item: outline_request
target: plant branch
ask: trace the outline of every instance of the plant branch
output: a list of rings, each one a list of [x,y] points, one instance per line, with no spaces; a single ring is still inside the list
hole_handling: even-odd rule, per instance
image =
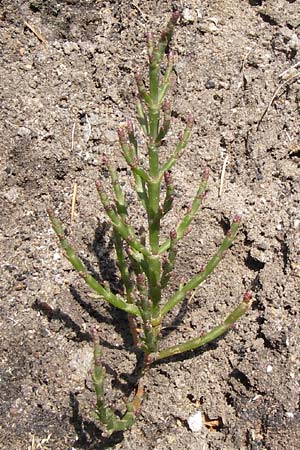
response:
[[[210,260],[201,273],[194,276],[187,284],[181,285],[177,292],[174,294],[162,308],[160,312],[160,316],[163,317],[181,301],[183,300],[188,293],[203,283],[214,270],[221,260],[225,252],[232,244],[237,234],[241,219],[239,216],[235,216],[234,220],[228,233],[219,248],[215,254]]]
[[[121,297],[112,293],[108,286],[103,286],[88,272],[86,267],[82,261],[78,256],[73,248],[66,238],[63,229],[62,225],[58,218],[55,217],[53,210],[49,209],[48,212],[49,218],[52,224],[52,226],[58,238],[67,258],[70,262],[74,268],[85,281],[87,285],[103,298],[106,301],[116,307],[128,313],[136,316],[140,316],[140,312],[138,308],[133,304],[129,304]]]
[[[221,325],[217,326],[207,333],[203,335],[193,339],[191,339],[181,344],[177,345],[161,350],[157,354],[153,356],[153,362],[172,356],[189,351],[196,349],[214,340],[222,335],[228,331],[234,326],[235,322],[247,312],[251,304],[252,295],[251,291],[247,291],[244,296],[243,300],[238,306],[224,321]]]

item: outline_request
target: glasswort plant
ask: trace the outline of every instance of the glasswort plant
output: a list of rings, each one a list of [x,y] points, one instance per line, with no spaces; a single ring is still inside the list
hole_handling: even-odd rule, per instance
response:
[[[172,179],[171,170],[188,144],[194,120],[190,115],[187,119],[186,126],[173,152],[165,162],[161,162],[159,150],[170,128],[171,116],[171,105],[167,98],[173,66],[173,57],[169,47],[179,13],[174,13],[158,41],[154,43],[150,32],[147,37],[148,47],[148,82],[146,87],[139,72],[135,76],[138,90],[137,119],[146,140],[146,149],[149,163],[147,170],[140,164],[139,149],[136,135],[131,121],[118,129],[121,152],[132,173],[137,196],[146,213],[148,226],[147,237],[139,235],[130,223],[126,199],[118,179],[117,171],[107,157],[102,157],[110,175],[114,200],[109,197],[100,180],[96,185],[102,205],[112,226],[117,263],[124,288],[124,295],[115,294],[104,281],[102,285],[92,276],[67,239],[61,223],[52,210],[48,211],[51,223],[67,258],[89,287],[102,297],[108,303],[128,313],[130,329],[136,346],[143,351],[143,368],[134,398],[126,406],[126,412],[121,417],[106,404],[104,389],[105,370],[101,361],[101,350],[97,333],[93,331],[94,349],[94,368],[92,377],[97,399],[96,408],[96,415],[109,433],[124,430],[132,425],[141,406],[143,395],[143,374],[150,365],[162,359],[195,349],[217,338],[232,328],[234,324],[248,309],[251,302],[251,291],[246,293],[241,303],[228,315],[224,321],[206,334],[168,348],[161,348],[159,344],[162,323],[168,312],[185,299],[188,294],[204,282],[214,270],[236,237],[241,220],[239,216],[234,217],[230,228],[218,249],[203,269],[187,282],[180,284],[176,292],[167,299],[163,294],[168,284],[175,265],[178,242],[183,238],[202,203],[207,188],[208,170],[204,170],[200,184],[191,206],[175,228],[171,230],[167,239],[161,240],[161,220],[172,209],[175,191]],[[167,55],[167,63],[164,69],[164,59]],[[162,198],[162,185],[166,187]]]

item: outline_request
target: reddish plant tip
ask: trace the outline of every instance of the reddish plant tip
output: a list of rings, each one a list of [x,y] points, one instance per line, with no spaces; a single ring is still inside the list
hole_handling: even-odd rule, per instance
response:
[[[136,278],[137,284],[143,284],[145,279],[143,274],[142,273],[138,273]]]
[[[248,303],[252,300],[253,296],[253,292],[251,290],[247,290],[244,295],[243,297],[243,301],[247,303]]]
[[[128,133],[133,133],[133,124],[131,119],[128,119],[126,125]]]
[[[176,240],[177,238],[177,233],[175,229],[174,229],[170,231],[170,239],[172,240]]]
[[[98,339],[98,333],[96,327],[94,327],[91,329],[91,333],[93,340],[93,342],[96,343]]]
[[[181,15],[179,11],[174,11],[171,17],[171,22],[175,25],[179,19],[180,15]]]
[[[169,186],[171,184],[172,180],[172,176],[170,171],[165,171],[164,174],[164,180],[167,186]]]
[[[178,134],[178,138],[181,142],[183,140],[184,136],[182,131],[181,130]]]
[[[237,214],[233,217],[233,221],[236,223],[241,223],[242,219],[242,216],[238,214]]]
[[[123,127],[119,127],[117,132],[118,132],[119,139],[122,144],[127,142],[127,133],[125,128]]]
[[[102,162],[105,166],[109,166],[110,165],[110,161],[108,157],[105,155],[103,155],[102,158]]]
[[[210,172],[208,167],[207,167],[203,170],[202,175],[203,180],[208,180]]]
[[[195,120],[194,116],[190,113],[189,113],[186,119],[186,121],[187,127],[191,127],[190,128],[195,124]]]
[[[140,72],[141,71],[137,71],[135,74],[135,79],[138,86],[142,84],[142,76]]]
[[[96,188],[99,190],[103,189],[102,188],[102,184],[100,180],[99,179],[95,181]]]
[[[168,54],[168,60],[169,64],[173,64],[174,62],[174,52],[173,52],[170,50]]]

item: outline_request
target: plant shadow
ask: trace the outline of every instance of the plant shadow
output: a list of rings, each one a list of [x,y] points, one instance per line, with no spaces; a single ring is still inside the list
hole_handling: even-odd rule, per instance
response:
[[[85,450],[103,450],[114,447],[123,440],[124,432],[120,432],[114,433],[110,436],[106,436],[104,432],[99,429],[92,421],[83,419],[79,409],[79,403],[74,393],[70,393],[70,404],[72,411],[72,415],[70,419],[70,423],[74,428],[78,437],[78,438],[73,444],[73,448]]]

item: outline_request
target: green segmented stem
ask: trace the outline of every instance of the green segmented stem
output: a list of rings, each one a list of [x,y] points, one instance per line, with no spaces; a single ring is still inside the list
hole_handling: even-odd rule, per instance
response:
[[[206,168],[203,173],[201,181],[199,187],[192,203],[192,205],[177,227],[176,230],[177,240],[182,239],[187,230],[198,211],[202,203],[207,187],[208,174],[208,170]],[[163,254],[170,246],[171,241],[168,238],[159,248],[159,254]]]
[[[160,173],[160,177],[162,178],[164,173],[167,171],[171,170],[174,165],[177,161],[186,147],[189,141],[191,134],[193,124],[193,120],[190,116],[187,121],[186,127],[178,143],[172,156],[165,162],[161,168]]]
[[[233,222],[231,226],[230,230],[228,234],[224,239],[222,243],[215,254],[210,260],[201,273],[195,276],[187,283],[181,286],[178,291],[174,294],[162,308],[160,312],[160,316],[163,317],[181,301],[185,298],[186,294],[193,290],[206,280],[220,262],[225,252],[232,244],[237,234],[240,223],[240,218],[236,218]]]
[[[252,293],[249,290],[244,296],[243,300],[234,311],[230,314],[228,316],[221,325],[215,327],[210,331],[202,336],[189,340],[181,344],[177,345],[161,350],[157,354],[153,356],[153,362],[182,353],[196,349],[216,339],[231,329],[235,322],[245,314],[248,310],[251,304]]]
[[[177,235],[175,230],[174,230],[170,232],[170,246],[168,252],[168,256],[165,258],[163,266],[163,272],[161,278],[161,282],[160,282],[162,289],[166,287],[167,287],[172,271],[174,268],[176,260],[177,248],[176,249],[177,239]]]
[[[67,239],[66,239],[62,225],[60,221],[54,214],[53,210],[49,209],[48,212],[49,218],[52,224],[52,226],[58,238],[67,258],[75,269],[85,281],[87,285],[109,303],[118,308],[128,313],[138,316],[140,315],[139,309],[134,305],[129,304],[121,297],[112,293],[110,289],[106,285],[106,287],[103,286],[88,272],[86,267],[82,261],[78,256],[73,248]]]
[[[118,214],[122,217],[123,221],[128,216],[127,207],[127,206],[124,194],[122,190],[119,182],[117,173],[110,161],[107,157],[103,157],[103,160],[109,172],[115,196],[115,202]]]
[[[145,256],[151,256],[151,253],[135,238],[135,234],[133,230],[130,225],[126,223],[122,219],[117,213],[113,205],[110,204],[108,197],[104,191],[101,183],[97,180],[96,185],[98,193],[104,208],[107,214],[110,219],[112,224],[125,241],[127,241],[130,246]]]
[[[97,339],[96,332],[93,333],[94,345],[94,370],[92,375],[92,379],[97,398],[95,415],[105,426],[108,433],[111,433],[128,429],[135,423],[137,414],[141,405],[143,397],[143,388],[141,383],[138,387],[134,399],[130,402],[126,403],[126,411],[122,418],[119,417],[112,408],[105,405],[104,392],[105,370],[101,362],[102,353],[100,345]]]
[[[148,136],[149,132],[149,127],[148,118],[145,112],[142,102],[139,100],[137,100],[136,109],[137,107],[137,117],[140,125],[145,135]]]

